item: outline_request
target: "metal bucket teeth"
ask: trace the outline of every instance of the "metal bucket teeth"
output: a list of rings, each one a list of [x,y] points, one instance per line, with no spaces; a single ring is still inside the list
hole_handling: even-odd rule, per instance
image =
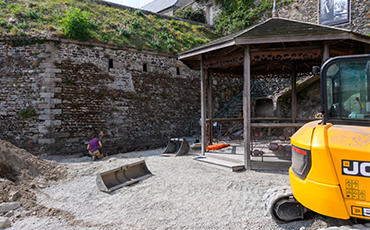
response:
[[[179,156],[184,155],[188,153],[190,148],[189,144],[185,138],[171,138],[169,141],[167,146],[163,153],[160,155],[169,156]]]
[[[145,163],[145,159],[140,161],[136,162],[108,170],[98,174],[96,180],[97,187],[102,191],[107,192],[111,192],[117,189],[137,182],[141,180],[151,176],[152,174],[147,167]]]

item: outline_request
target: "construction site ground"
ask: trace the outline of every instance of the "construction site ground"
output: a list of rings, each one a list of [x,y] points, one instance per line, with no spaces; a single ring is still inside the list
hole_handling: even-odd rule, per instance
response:
[[[0,147],[0,157],[0,169],[4,173],[5,164],[12,167],[11,173],[6,175],[0,174],[0,180],[1,192],[0,205],[9,202],[20,202],[21,206],[14,210],[0,214],[0,218],[7,218],[12,224],[4,229],[144,229],[282,229],[313,230],[334,227],[340,229],[344,227],[351,229],[360,229],[348,221],[340,220],[323,216],[312,212],[307,214],[307,219],[283,224],[276,224],[271,218],[265,209],[263,197],[267,190],[274,187],[289,186],[289,179],[287,171],[257,170],[233,172],[212,167],[195,161],[193,157],[202,155],[199,150],[191,150],[189,154],[181,157],[163,157],[159,156],[164,149],[151,150],[113,155],[94,162],[88,157],[79,155],[65,156],[49,156],[43,155],[36,157],[1,140]],[[95,182],[97,173],[126,164],[134,162],[144,158],[146,163],[153,176],[132,185],[107,193],[99,191]],[[8,159],[17,162],[11,165],[6,158],[11,155],[20,157]],[[367,225],[357,225],[362,229],[366,229]]]
[[[287,171],[291,165],[291,151],[286,151],[291,149],[290,143],[285,142],[272,142],[279,144],[283,146],[283,150],[272,151],[268,149],[268,146],[271,141],[269,140],[254,141],[254,150],[258,150],[261,154],[253,154],[250,158],[251,164],[251,168],[255,170],[266,170],[283,171]],[[220,143],[226,143],[231,144],[224,148],[219,149],[205,152],[204,158],[199,158],[195,160],[203,163],[207,163],[211,165],[219,166],[219,168],[225,168],[231,171],[237,171],[244,168],[244,164],[245,159],[244,154],[244,145],[243,141],[223,141]],[[199,151],[201,147],[200,143],[195,146]]]

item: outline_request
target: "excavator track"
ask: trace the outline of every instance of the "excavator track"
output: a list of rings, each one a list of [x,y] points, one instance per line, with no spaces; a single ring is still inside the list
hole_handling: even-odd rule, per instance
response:
[[[282,223],[304,218],[304,213],[309,211],[295,199],[290,188],[291,187],[282,187],[270,189],[266,192],[263,198],[265,202],[265,208],[270,214],[274,221],[278,223]]]

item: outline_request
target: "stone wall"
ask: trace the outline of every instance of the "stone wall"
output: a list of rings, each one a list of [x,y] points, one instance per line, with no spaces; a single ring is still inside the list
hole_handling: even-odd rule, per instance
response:
[[[192,71],[174,57],[167,57],[143,52],[112,49],[101,47],[89,47],[71,42],[67,43],[50,41],[42,44],[34,44],[16,47],[11,46],[9,42],[0,42],[0,106],[0,138],[32,151],[66,154],[77,152],[84,152],[91,133],[97,133],[102,140],[105,151],[112,153],[132,151],[166,146],[169,137],[182,137],[190,134],[190,122],[193,117],[200,117],[200,71]],[[213,77],[213,92],[215,110],[220,109],[232,99],[242,88],[240,79]],[[35,109],[36,115],[29,117],[22,117],[19,112],[31,107]]]
[[[277,8],[278,16],[284,18],[300,21],[314,23],[319,24],[319,4],[320,0],[296,0],[291,3],[285,6]],[[349,23],[334,25],[335,27],[347,29],[359,33],[366,34],[370,34],[370,5],[369,0],[351,0],[351,18]],[[268,14],[271,12],[266,12],[261,18],[260,22],[272,17]],[[279,3],[279,0],[276,2]]]
[[[297,118],[311,118],[309,119],[319,118],[321,113],[321,101],[320,84],[320,80],[318,80],[309,85],[302,90],[297,93]],[[291,96],[279,98],[278,105],[278,116],[282,118],[290,118],[292,117],[291,113],[292,109],[291,100]]]
[[[23,118],[17,114],[30,106],[37,107],[41,100],[43,94],[44,80],[41,75],[45,73],[39,64],[46,59],[40,54],[45,53],[45,45],[29,45],[26,47],[13,47],[4,42],[0,42],[0,86],[1,90],[0,99],[0,138],[10,141],[18,146],[31,147],[37,144],[40,132],[39,129],[39,119],[37,115],[30,118]],[[39,118],[42,119],[41,113]]]
[[[0,138],[30,150],[69,153],[77,151],[83,151],[92,132],[98,133],[103,140],[103,144],[111,151],[128,151],[164,146],[170,137],[180,137],[189,133],[189,120],[196,114],[200,114],[199,84],[199,75],[198,71],[192,71],[174,58],[164,57],[136,52],[122,51],[96,47],[85,47],[80,45],[49,42],[39,45],[30,45],[19,47],[13,47],[3,41],[0,45],[0,60],[1,66],[0,83],[1,91],[0,98],[1,102],[0,117],[1,121]],[[29,118],[20,116],[19,112],[30,106],[34,107],[37,114]],[[142,70],[146,64],[146,72]]]
[[[299,21],[312,23],[319,24],[319,4],[320,0],[294,0],[289,4],[281,7],[277,7],[278,16],[282,18],[286,18]],[[359,33],[366,34],[370,34],[370,5],[369,0],[350,0],[351,10],[351,18],[349,23],[334,25],[335,27],[347,29]],[[214,5],[211,0],[209,0],[204,3],[199,4],[195,2],[189,4],[195,9],[201,7],[206,13],[207,6],[211,6],[213,14],[212,15],[214,20],[221,10],[221,5]],[[266,11],[255,24],[259,23],[271,18],[271,11]],[[260,3],[260,0],[255,0],[254,3],[256,5]],[[284,1],[282,0],[276,0],[277,4]]]
[[[194,2],[194,1],[188,5],[190,6],[194,9],[202,8],[206,14],[206,20],[209,25],[210,9],[211,8],[213,25],[214,24],[214,20],[218,15],[221,11],[221,5],[214,5],[212,1],[213,0],[209,0],[201,3]]]

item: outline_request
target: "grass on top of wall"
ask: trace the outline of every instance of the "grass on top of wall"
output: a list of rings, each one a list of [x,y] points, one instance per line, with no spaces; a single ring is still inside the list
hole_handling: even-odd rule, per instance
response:
[[[0,36],[57,36],[63,38],[68,38],[86,41],[100,42],[121,47],[135,48],[139,50],[145,49],[150,50],[156,50],[161,52],[178,53],[217,38],[219,36],[212,30],[205,26],[178,20],[160,17],[153,14],[144,14],[141,10],[125,9],[120,9],[95,3],[94,0],[22,0],[16,1],[4,0],[0,0]]]

